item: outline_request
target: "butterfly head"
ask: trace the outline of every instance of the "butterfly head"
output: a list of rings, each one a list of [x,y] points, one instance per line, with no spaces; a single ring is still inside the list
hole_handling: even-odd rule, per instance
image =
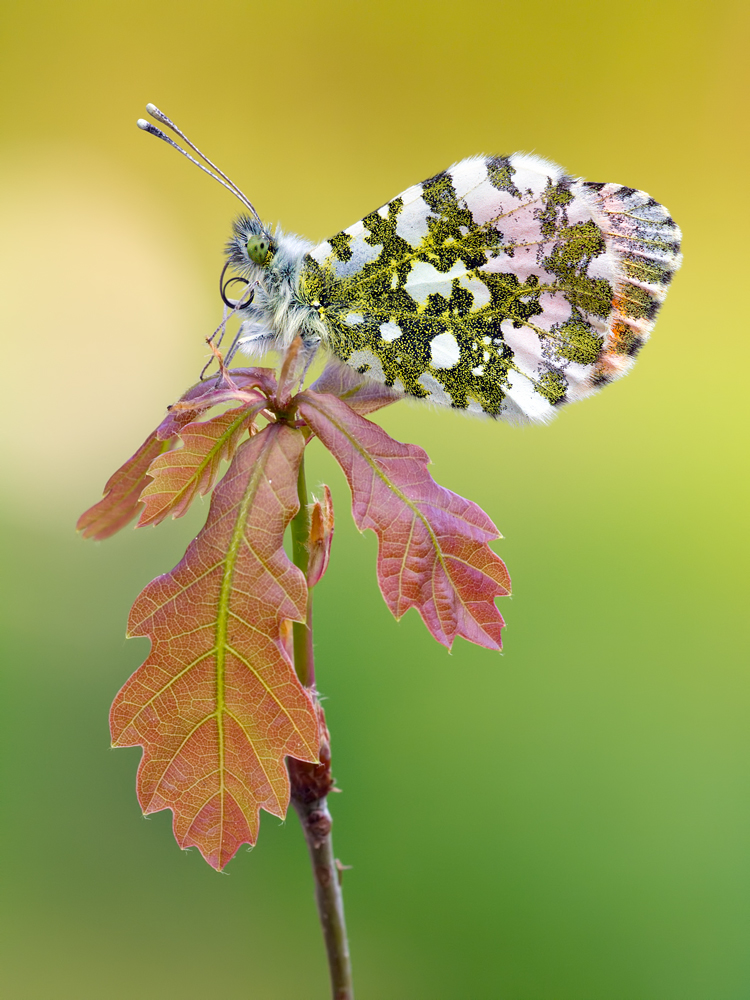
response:
[[[270,267],[277,251],[277,243],[262,223],[249,215],[242,215],[234,222],[232,235],[227,245],[227,258],[229,265],[246,278],[253,280],[260,278]]]

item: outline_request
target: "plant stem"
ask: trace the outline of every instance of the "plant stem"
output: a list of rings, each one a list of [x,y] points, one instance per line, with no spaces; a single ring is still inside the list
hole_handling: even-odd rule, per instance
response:
[[[322,708],[316,698],[316,707],[320,723],[321,735],[319,763],[313,764],[287,757],[287,765],[290,777],[292,803],[300,819],[310,855],[314,878],[316,902],[327,952],[333,1000],[354,1000],[353,984],[341,886],[341,870],[334,856],[331,835],[332,820],[327,805],[327,796],[333,786],[330,764],[330,740]],[[309,561],[310,520],[303,454],[298,479],[299,510],[291,522],[292,554],[294,564],[306,574]],[[312,633],[312,588],[308,595],[306,623],[293,623],[293,641],[295,669],[301,683],[311,689],[315,680]]]
[[[345,922],[339,870],[333,854],[331,832],[331,818],[324,798],[306,804],[293,797],[293,803],[302,824],[310,855],[315,881],[315,896],[327,951],[333,1000],[354,1000],[351,965]]]
[[[292,558],[295,565],[307,574],[309,559],[308,543],[310,532],[310,518],[303,452],[298,475],[298,487],[299,509],[291,523]],[[315,681],[312,622],[312,589],[308,593],[306,622],[293,622],[293,642],[295,671],[301,683],[308,688],[314,687]]]

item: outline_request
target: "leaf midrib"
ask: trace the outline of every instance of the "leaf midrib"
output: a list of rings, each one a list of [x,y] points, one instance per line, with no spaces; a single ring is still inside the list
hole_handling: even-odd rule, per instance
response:
[[[220,786],[218,790],[220,798],[220,830],[224,830],[225,770],[224,722],[225,700],[225,672],[229,608],[234,574],[252,500],[257,492],[260,480],[265,474],[265,466],[268,458],[270,441],[267,435],[261,452],[252,470],[241,501],[224,562],[224,568],[218,601],[215,640],[216,666],[215,678],[216,690],[216,706],[215,711],[219,760],[218,766]]]

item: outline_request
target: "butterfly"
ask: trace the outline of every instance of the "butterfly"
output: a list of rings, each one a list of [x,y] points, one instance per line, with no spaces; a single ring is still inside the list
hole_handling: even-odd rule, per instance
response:
[[[298,336],[310,353],[321,349],[338,361],[408,397],[513,422],[546,422],[563,403],[581,399],[627,373],[652,329],[672,277],[681,264],[680,231],[665,208],[644,192],[614,183],[591,183],[568,175],[558,166],[536,155],[473,156],[417,184],[319,245],[266,226],[244,194],[152,104],[148,112],[183,138],[219,175],[250,212],[236,219],[227,249],[227,263],[251,290],[237,310],[242,318],[236,345],[245,352],[260,355],[269,349],[285,351]],[[142,119],[138,124],[193,158],[161,131]]]

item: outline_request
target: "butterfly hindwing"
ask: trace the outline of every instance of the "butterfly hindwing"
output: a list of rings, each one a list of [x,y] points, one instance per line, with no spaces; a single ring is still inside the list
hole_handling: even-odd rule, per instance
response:
[[[663,208],[643,193],[612,184],[588,184],[565,175],[561,169],[538,158],[516,154],[508,158],[472,157],[406,191],[350,228],[319,245],[305,257],[300,278],[300,293],[319,313],[328,350],[356,370],[408,394],[452,407],[512,420],[546,420],[562,402],[581,398],[626,372],[651,329],[670,277],[679,265],[679,231]]]

